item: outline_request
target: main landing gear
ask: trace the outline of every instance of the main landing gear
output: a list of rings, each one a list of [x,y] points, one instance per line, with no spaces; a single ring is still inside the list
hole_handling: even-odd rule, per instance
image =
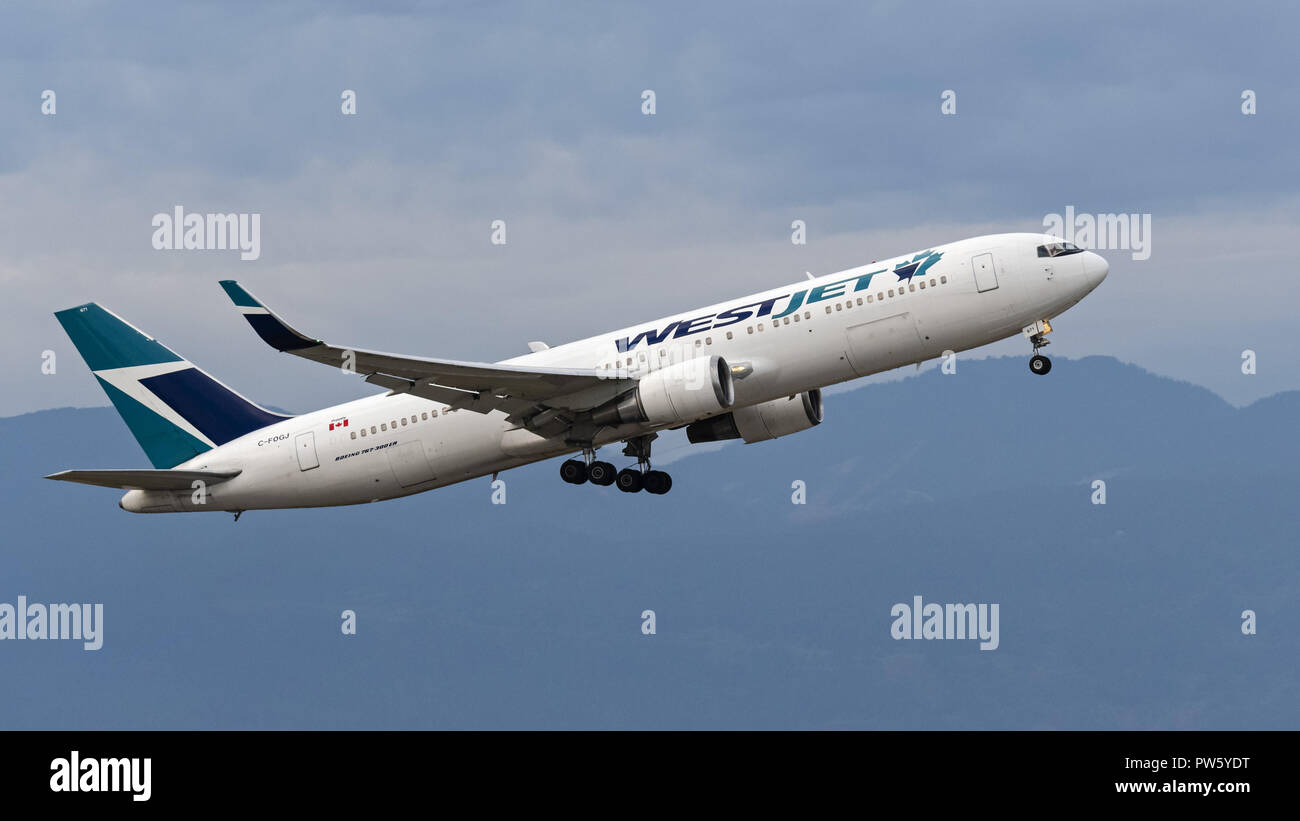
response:
[[[658,435],[651,434],[628,440],[623,454],[638,459],[637,467],[618,470],[609,462],[594,460],[594,448],[584,448],[584,458],[566,460],[560,467],[561,478],[567,483],[582,484],[589,481],[593,484],[601,486],[616,485],[620,491],[631,493],[643,490],[656,495],[666,494],[672,488],[672,480],[667,472],[650,469],[651,441]]]
[[[1044,375],[1050,372],[1052,365],[1051,361],[1047,356],[1037,353],[1041,348],[1050,344],[1045,335],[1052,333],[1052,328],[1048,320],[1041,320],[1027,327],[1021,331],[1029,340],[1033,346],[1034,354],[1030,359],[1029,366],[1032,373],[1040,375]]]

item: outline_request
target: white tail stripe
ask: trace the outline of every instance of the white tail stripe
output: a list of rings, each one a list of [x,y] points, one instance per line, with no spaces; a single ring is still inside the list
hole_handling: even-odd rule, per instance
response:
[[[193,368],[192,363],[182,360],[170,362],[101,370],[93,373],[117,389],[210,447],[216,447],[215,443],[144,386],[140,380],[160,375]]]

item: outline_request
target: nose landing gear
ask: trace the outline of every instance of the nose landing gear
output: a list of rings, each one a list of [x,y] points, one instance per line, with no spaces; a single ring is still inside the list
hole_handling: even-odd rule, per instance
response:
[[[1022,329],[1022,333],[1027,337],[1033,346],[1034,355],[1030,359],[1029,366],[1032,373],[1039,375],[1044,375],[1050,372],[1052,364],[1050,359],[1046,356],[1038,353],[1039,349],[1051,343],[1045,337],[1052,332],[1052,328],[1048,320],[1041,320]]]

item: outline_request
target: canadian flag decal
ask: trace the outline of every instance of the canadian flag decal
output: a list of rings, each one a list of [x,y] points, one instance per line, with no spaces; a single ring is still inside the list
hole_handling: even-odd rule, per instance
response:
[[[329,430],[333,431],[336,429],[348,427],[348,417],[342,417],[331,421],[329,425]]]

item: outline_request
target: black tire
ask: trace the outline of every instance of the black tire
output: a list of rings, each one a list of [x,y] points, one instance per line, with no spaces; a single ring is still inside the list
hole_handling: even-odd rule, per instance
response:
[[[586,464],[580,460],[569,459],[562,464],[560,470],[561,477],[565,482],[573,484],[581,484],[586,482],[588,478],[588,472]]]
[[[644,489],[648,492],[657,495],[661,495],[666,493],[672,488],[672,481],[670,475],[664,471],[652,470],[644,473]]]
[[[614,483],[617,471],[614,465],[608,462],[601,461],[597,461],[592,463],[588,469],[588,478],[592,484],[600,486],[608,486]]]
[[[1041,355],[1034,355],[1030,361],[1030,371],[1039,375],[1044,375],[1050,372],[1051,368],[1051,361],[1048,357]]]
[[[616,479],[616,484],[619,489],[624,492],[634,493],[643,489],[643,475],[639,470],[632,468],[627,468],[618,472]]]

